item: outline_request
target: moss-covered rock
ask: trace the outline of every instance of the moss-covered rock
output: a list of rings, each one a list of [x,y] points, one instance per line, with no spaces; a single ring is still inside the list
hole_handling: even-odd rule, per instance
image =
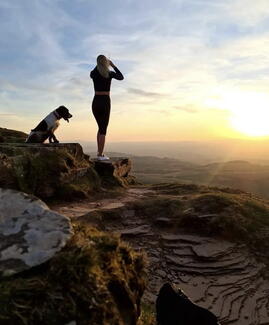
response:
[[[74,320],[80,325],[88,324],[95,325],[136,325],[140,312],[140,301],[145,287],[144,270],[144,261],[143,256],[134,252],[125,244],[121,242],[118,238],[98,231],[94,228],[87,228],[76,225],[75,234],[66,247],[47,263],[19,275],[6,279],[0,279],[0,324],[7,325],[14,324],[18,325],[22,324],[33,325],[39,324],[48,325],[65,324]]]
[[[33,194],[43,199],[54,198],[68,199],[67,200],[86,197],[91,193],[100,189],[100,178],[93,167],[93,163],[90,161],[88,156],[83,153],[82,147],[78,144],[49,144],[45,145],[33,144],[5,144],[0,144],[0,187],[16,189],[24,192]]]
[[[53,144],[37,144],[15,143],[0,143],[0,187],[14,189],[35,195],[43,199],[56,199],[71,200],[81,198],[85,198],[104,187],[108,189],[122,188],[135,183],[134,177],[130,176],[131,162],[128,158],[121,158],[113,159],[108,162],[99,162],[90,160],[88,155],[84,154],[81,146],[75,143]]]

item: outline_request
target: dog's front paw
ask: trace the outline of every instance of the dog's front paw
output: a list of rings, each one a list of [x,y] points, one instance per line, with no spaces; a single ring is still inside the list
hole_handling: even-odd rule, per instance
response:
[[[53,142],[55,143],[59,143],[59,141],[57,139]]]

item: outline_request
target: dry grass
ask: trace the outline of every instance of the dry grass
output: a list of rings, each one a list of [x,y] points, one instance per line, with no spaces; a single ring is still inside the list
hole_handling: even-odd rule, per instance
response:
[[[47,263],[22,274],[9,278],[1,279],[0,286],[0,324],[6,325],[21,324],[33,325],[39,324],[54,325],[65,324],[73,320],[82,325],[87,324],[96,325],[107,324],[124,325],[131,324],[139,315],[140,300],[145,286],[144,277],[144,261],[142,256],[135,253],[117,238],[98,231],[94,228],[88,228],[76,226],[74,236],[65,248]]]

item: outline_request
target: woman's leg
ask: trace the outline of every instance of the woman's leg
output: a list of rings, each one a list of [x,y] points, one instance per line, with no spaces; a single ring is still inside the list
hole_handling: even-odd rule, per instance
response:
[[[103,154],[105,143],[106,133],[110,115],[110,100],[109,96],[95,96],[93,101],[92,110],[98,125],[97,140],[97,142],[98,156],[102,156]]]
[[[100,134],[98,130],[97,137],[97,142],[98,152],[98,156],[102,156],[103,154],[105,142],[105,139],[106,135]]]

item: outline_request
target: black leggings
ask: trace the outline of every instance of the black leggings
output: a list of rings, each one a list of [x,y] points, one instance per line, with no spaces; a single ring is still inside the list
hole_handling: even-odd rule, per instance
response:
[[[92,106],[92,111],[95,118],[97,122],[99,129],[99,134],[106,135],[107,128],[109,120],[110,114],[110,106],[111,108],[110,97],[107,95],[95,95],[93,99]]]

